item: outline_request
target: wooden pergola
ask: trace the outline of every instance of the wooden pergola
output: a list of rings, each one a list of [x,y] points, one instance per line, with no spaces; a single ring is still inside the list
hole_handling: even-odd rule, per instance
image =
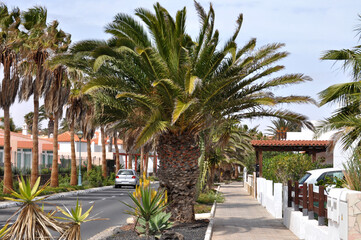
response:
[[[332,141],[324,140],[252,140],[251,143],[255,149],[256,153],[256,164],[259,164],[259,174],[262,178],[262,171],[263,157],[262,155],[263,151],[278,151],[282,152],[291,151],[304,152],[312,156],[312,161],[316,161],[316,154],[322,152],[327,152],[328,147],[332,145]]]

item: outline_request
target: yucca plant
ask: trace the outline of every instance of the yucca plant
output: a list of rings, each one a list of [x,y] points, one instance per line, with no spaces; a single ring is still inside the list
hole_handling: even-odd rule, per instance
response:
[[[356,149],[352,157],[347,162],[343,164],[345,171],[344,169],[345,183],[346,181],[345,187],[346,187],[352,190],[361,191],[361,163],[360,159],[361,153],[361,149],[359,148],[357,149]]]
[[[86,219],[90,216],[89,215],[92,210],[94,205],[92,205],[83,215],[82,213],[83,211],[81,203],[80,204],[77,198],[75,209],[71,208],[70,210],[64,206],[65,210],[57,206],[57,210],[61,212],[65,217],[56,217],[54,218],[70,221],[70,222],[66,224],[69,226],[63,233],[60,237],[59,240],[65,240],[69,239],[76,240],[81,240],[81,232],[80,225],[83,223],[91,221],[102,220],[109,220],[107,219]]]
[[[11,195],[15,198],[4,197],[4,199],[17,202],[22,202],[22,205],[13,215],[19,214],[16,220],[9,230],[4,234],[3,239],[11,239],[15,240],[30,239],[51,239],[52,235],[49,230],[49,229],[53,230],[62,234],[65,230],[67,226],[52,217],[53,214],[49,214],[45,213],[41,207],[36,203],[41,203],[46,197],[37,198],[45,189],[49,184],[49,182],[45,183],[39,190],[40,176],[36,181],[32,189],[29,180],[25,181],[23,177],[20,178],[22,179],[18,179],[19,183],[19,192],[13,191],[12,190]],[[10,217],[9,221],[13,217]]]
[[[157,191],[150,186],[150,180],[146,177],[144,172],[143,176],[140,180],[140,184],[136,187],[136,191],[132,194],[128,194],[135,205],[131,205],[124,202],[121,202],[133,210],[131,211],[127,211],[128,214],[133,215],[136,219],[135,226],[137,230],[141,235],[145,235],[148,240],[150,235],[154,235],[159,236],[163,230],[170,228],[173,224],[169,222],[169,218],[171,217],[171,213],[165,213],[164,211],[167,206],[167,192],[164,190],[159,190]]]

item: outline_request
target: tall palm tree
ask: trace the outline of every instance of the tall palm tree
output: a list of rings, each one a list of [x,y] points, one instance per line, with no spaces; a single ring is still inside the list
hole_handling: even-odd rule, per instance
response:
[[[361,104],[361,46],[356,46],[351,49],[329,50],[324,53],[321,58],[323,60],[333,60],[339,62],[343,62],[343,66],[344,70],[351,69],[351,73],[354,81],[345,83],[332,85],[319,93],[320,101],[320,105],[322,106],[326,104],[338,104],[340,107],[333,113],[331,117],[327,118],[317,126],[317,135],[333,130],[337,130],[333,137],[335,141],[340,140],[346,150],[347,149],[353,147],[354,145],[361,146],[361,141],[359,137],[361,132],[361,112],[360,108]],[[357,28],[356,31],[361,35],[361,28]]]
[[[31,176],[31,184],[34,185],[38,175],[39,154],[38,143],[38,132],[39,104],[39,99],[43,93],[49,81],[50,75],[46,73],[46,68],[45,64],[47,59],[52,56],[55,52],[67,47],[70,39],[68,35],[65,34],[61,31],[57,30],[59,23],[54,21],[48,25],[47,22],[47,10],[43,7],[38,7],[38,6],[29,9],[22,14],[23,22],[23,26],[27,33],[26,45],[24,47],[27,61],[24,62],[24,73],[25,77],[21,87],[21,100],[28,100],[31,95],[33,95],[34,114],[32,130],[33,140]]]
[[[44,97],[45,107],[46,110],[53,115],[54,122],[53,139],[53,159],[51,175],[51,180],[50,187],[58,187],[58,131],[59,119],[62,114],[64,104],[67,102],[70,90],[70,86],[69,82],[67,78],[67,73],[65,67],[61,65],[54,68],[51,72],[52,75],[50,89],[46,93]]]
[[[283,103],[303,103],[312,101],[308,96],[292,96],[282,97],[276,96],[271,92],[274,87],[285,86],[310,80],[310,78],[301,74],[290,74],[273,78],[269,76],[285,67],[274,64],[289,54],[279,51],[283,44],[270,44],[255,50],[256,40],[252,39],[244,46],[239,48],[235,42],[243,20],[242,14],[238,18],[236,31],[223,47],[219,47],[219,32],[214,29],[214,11],[211,5],[208,13],[195,1],[196,8],[200,17],[201,27],[199,35],[194,41],[186,32],[186,9],[179,10],[174,18],[159,4],[154,5],[154,13],[144,9],[136,9],[135,13],[143,22],[147,29],[130,16],[123,14],[118,14],[112,23],[106,26],[106,31],[114,36],[107,42],[86,41],[76,44],[79,51],[87,52],[93,48],[90,58],[94,58],[94,70],[109,68],[109,74],[95,77],[87,86],[87,91],[91,93],[100,89],[113,98],[103,105],[120,106],[119,111],[125,108],[136,109],[145,113],[145,123],[135,142],[140,147],[156,135],[158,140],[157,151],[160,161],[160,167],[158,173],[160,180],[160,186],[167,189],[170,203],[169,209],[176,220],[189,222],[194,219],[194,206],[198,168],[198,159],[200,155],[198,136],[201,131],[208,128],[218,119],[233,115],[236,120],[264,116],[274,116],[301,122],[306,120],[305,116],[274,107]],[[131,116],[127,116],[127,123],[132,121]]]
[[[18,70],[18,65],[20,60],[18,52],[21,42],[19,26],[21,22],[19,9],[15,8],[10,12],[5,4],[0,4],[0,28],[1,32],[0,37],[0,63],[3,67],[3,77],[0,90],[0,106],[4,111],[4,187],[4,193],[9,193],[12,188],[11,152],[10,141],[10,107],[14,102],[16,98],[20,81]]]

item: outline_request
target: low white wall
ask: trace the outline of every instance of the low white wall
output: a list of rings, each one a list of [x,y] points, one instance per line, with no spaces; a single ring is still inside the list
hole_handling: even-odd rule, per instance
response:
[[[272,216],[279,219],[282,218],[282,185],[281,183],[277,183],[273,184],[273,181],[269,180],[267,180],[264,178],[257,178],[257,199],[267,210]]]
[[[331,234],[327,226],[318,226],[318,220],[309,220],[307,216],[303,216],[303,213],[299,211],[294,211],[293,208],[288,208],[288,207],[284,209],[284,216],[283,221],[284,225],[292,231],[299,239],[312,240],[337,240],[340,239]]]

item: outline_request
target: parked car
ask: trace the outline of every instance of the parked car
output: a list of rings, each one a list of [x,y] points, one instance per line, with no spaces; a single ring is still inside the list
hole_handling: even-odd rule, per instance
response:
[[[128,169],[120,169],[116,175],[115,182],[115,188],[125,186],[133,186],[135,189],[138,184],[139,186],[139,178],[137,174],[134,170]]]
[[[319,183],[322,181],[324,182],[326,178],[328,178],[332,181],[336,183],[336,178],[341,179],[345,178],[344,177],[343,170],[338,168],[322,168],[324,169],[319,169],[311,170],[307,171],[305,175],[299,180],[299,184],[301,188],[303,183],[312,184],[314,185],[314,191],[318,193],[318,188],[317,183]],[[329,185],[325,188],[327,193],[332,186],[332,185]]]

